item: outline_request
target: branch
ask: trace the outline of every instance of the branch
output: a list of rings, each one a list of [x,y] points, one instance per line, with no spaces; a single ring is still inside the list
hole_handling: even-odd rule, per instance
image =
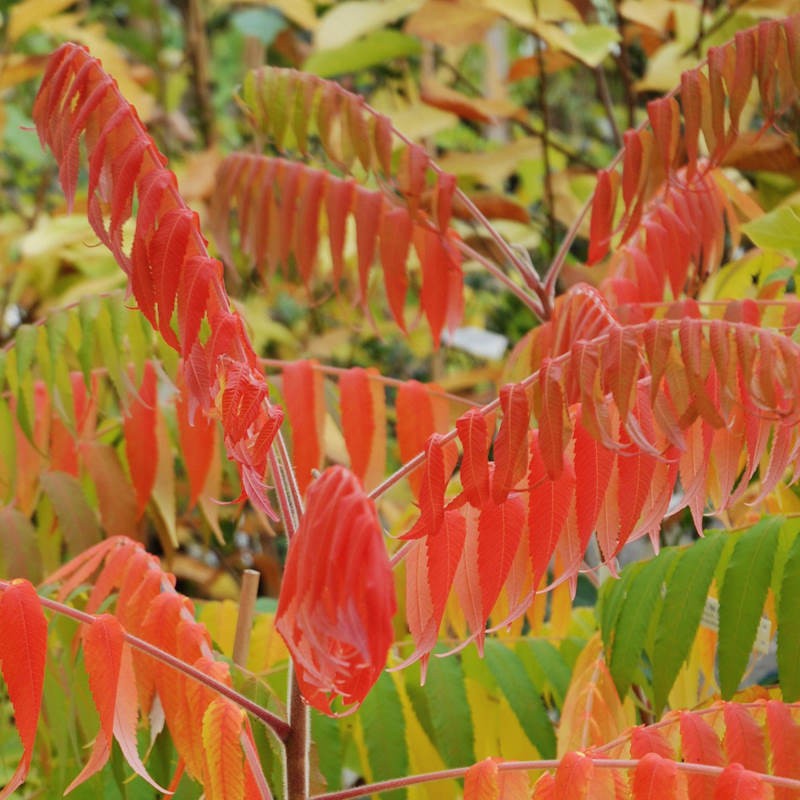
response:
[[[282,742],[286,740],[290,732],[289,724],[284,720],[230,687],[169,653],[138,637],[124,631],[124,639],[129,645],[166,665],[203,684],[213,691],[226,698],[254,716],[270,728]],[[40,596],[41,605],[60,615],[65,616],[85,624],[91,624],[96,620],[96,615],[84,612],[52,599]],[[0,580],[0,590],[6,590],[11,585],[7,582]]]

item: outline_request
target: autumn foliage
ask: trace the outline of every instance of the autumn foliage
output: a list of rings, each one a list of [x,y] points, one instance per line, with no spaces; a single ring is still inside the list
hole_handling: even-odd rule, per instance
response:
[[[22,579],[0,582],[0,666],[23,751],[0,799],[21,787],[33,764],[48,654],[46,610],[79,623],[72,650],[79,651],[100,726],[69,792],[103,769],[117,746],[131,770],[159,792],[175,791],[184,772],[211,798],[272,797],[257,718],[284,759],[288,800],[308,798],[308,718],[296,699],[331,717],[360,710],[375,725],[375,692],[383,692],[436,741],[435,711],[395,677],[412,665],[445,691],[440,664],[465,659],[469,644],[487,661],[465,683],[474,697],[487,686],[508,698],[508,716],[531,743],[529,760],[492,758],[431,771],[424,780],[462,778],[465,800],[604,797],[795,798],[800,790],[800,671],[797,660],[800,525],[771,516],[760,524],[740,510],[780,511],[800,466],[800,307],[789,278],[765,295],[711,299],[704,293],[764,212],[728,171],[783,138],[800,96],[800,16],[743,29],[683,76],[675,93],[647,104],[648,124],[625,133],[620,157],[597,175],[586,236],[586,266],[576,266],[557,297],[555,286],[578,222],[543,276],[508,247],[452,176],[365,100],[332,82],[294,70],[264,67],[249,74],[240,99],[251,126],[282,155],[234,152],[220,162],[208,220],[223,261],[210,257],[198,218],[179,193],[175,176],[112,77],[81,45],[64,44],[48,60],[32,115],[42,144],[53,153],[69,207],[79,193],[81,165],[85,162],[88,223],[126,275],[128,300],[174,353],[175,421],[192,507],[205,497],[219,430],[242,493],[265,525],[280,524],[289,541],[274,625],[290,655],[289,711],[249,699],[213,648],[210,634],[157,557],[113,530],[47,577],[39,591]],[[280,276],[313,291],[344,292],[374,328],[384,313],[407,335],[424,317],[434,349],[459,328],[465,313],[464,266],[470,261],[509,283],[539,320],[517,345],[494,401],[457,406],[441,387],[408,379],[391,388],[372,367],[329,367],[312,358],[276,364],[269,378],[223,280],[243,261],[265,287]],[[706,515],[718,515],[732,530],[630,566],[601,586],[597,621],[563,686],[538,662],[549,650],[514,649],[498,637],[541,629],[546,596],[553,639],[570,639],[558,619],[584,573],[619,572],[618,556],[629,543],[648,536],[657,554],[663,522],[684,510],[699,533]],[[122,427],[134,522],[142,520],[158,483],[155,453],[164,437],[157,361],[120,365]],[[37,420],[12,428],[31,464],[44,452],[52,470],[79,479],[96,426],[82,375],[68,375],[74,432],[62,424],[44,383],[36,385]],[[763,620],[775,640],[779,687],[737,694]],[[147,727],[154,742],[163,723],[178,755],[169,787],[150,776],[138,733]],[[480,223],[516,273],[513,279],[481,255],[457,225],[455,209]],[[673,697],[693,696],[694,684],[714,685],[715,658],[720,691],[695,708],[676,707]],[[696,633],[710,596],[716,605],[718,641]],[[407,512],[375,505],[405,478]],[[329,395],[337,395],[341,446],[332,443]],[[407,786],[400,778],[359,794]],[[387,477],[390,457],[402,465]]]

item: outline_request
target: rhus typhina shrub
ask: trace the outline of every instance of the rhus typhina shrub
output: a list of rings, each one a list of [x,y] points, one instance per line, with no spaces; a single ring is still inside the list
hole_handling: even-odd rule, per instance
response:
[[[477,262],[512,290],[539,322],[515,349],[514,374],[490,404],[470,406],[452,421],[453,397],[412,380],[399,384],[392,409],[402,468],[386,476],[387,402],[380,376],[363,368],[331,369],[309,359],[279,366],[283,411],[225,287],[222,263],[209,256],[196,216],[181,199],[174,176],[112,79],[84,48],[65,44],[50,58],[33,113],[40,138],[56,157],[68,203],[74,202],[82,164],[87,164],[87,218],[128,277],[128,306],[104,299],[72,318],[25,329],[12,352],[17,450],[41,472],[16,495],[18,526],[40,490],[66,516],[79,477],[94,490],[108,536],[77,553],[36,589],[24,578],[0,583],[0,661],[23,753],[1,796],[21,787],[33,763],[47,663],[78,660],[100,722],[88,759],[67,790],[123,760],[157,791],[201,785],[206,797],[310,797],[309,706],[330,716],[363,710],[362,736],[399,705],[411,754],[413,730],[452,755],[461,731],[435,724],[442,714],[397,677],[412,668],[474,708],[478,683],[501,695],[527,739],[525,761],[493,758],[316,796],[333,800],[458,778],[465,798],[592,797],[792,797],[798,795],[800,528],[789,515],[755,522],[739,509],[786,510],[799,454],[800,352],[795,335],[800,315],[790,268],[770,278],[768,290],[726,298],[713,295],[714,278],[746,263],[761,287],[759,254],[781,247],[775,228],[729,170],[757,142],[791,137],[780,125],[796,113],[800,78],[800,17],[790,17],[741,32],[682,77],[678,92],[648,105],[649,124],[627,134],[617,163],[597,176],[588,234],[588,261],[604,272],[597,284],[575,283],[556,296],[556,283],[579,222],[542,275],[504,242],[449,174],[359,97],[328,81],[290,70],[264,68],[249,75],[241,101],[257,134],[298,159],[234,152],[221,164],[208,222],[229,269],[245,257],[267,287],[277,274],[349,295],[368,318],[387,310],[401,331],[409,329],[412,294],[436,344],[462,320],[464,264]],[[274,624],[292,659],[287,704],[259,703],[233,687],[230,667],[214,654],[208,632],[155,557],[113,528],[97,454],[97,378],[86,342],[102,311],[111,340],[132,350],[130,362],[108,366],[123,405],[125,454],[135,492],[131,514],[138,519],[158,484],[149,442],[165,442],[158,373],[168,371],[177,387],[175,421],[194,503],[203,493],[219,435],[245,497],[267,525],[279,521],[290,543]],[[536,623],[532,609],[544,594],[575,587],[590,550],[611,573],[625,544],[648,535],[657,547],[663,519],[686,507],[699,531],[705,514],[748,521],[622,570],[620,580],[602,583],[597,615],[600,629],[575,658],[567,685],[545,673],[556,649],[496,638],[495,633]],[[737,693],[752,652],[777,633],[777,688]],[[165,787],[149,774],[138,739],[145,727],[156,742],[164,725],[178,757]],[[375,502],[406,478],[416,509],[389,539]],[[325,465],[326,390],[337,387],[347,465]],[[481,224],[509,263],[495,265],[458,234],[455,208]],[[80,623],[72,645],[49,655],[45,609]],[[130,345],[140,312],[167,346],[158,362]],[[692,677],[718,689],[701,708],[677,705]],[[439,665],[474,662],[472,645],[487,661],[448,687]],[[81,370],[63,377],[53,357],[57,343],[74,348]],[[27,370],[40,352],[51,360],[44,379],[34,384]],[[711,594],[718,635],[698,626]],[[742,223],[758,248],[739,254]],[[264,771],[266,752],[280,753],[279,769]],[[405,596],[396,598],[394,570],[402,570]],[[292,448],[283,440],[284,409]]]

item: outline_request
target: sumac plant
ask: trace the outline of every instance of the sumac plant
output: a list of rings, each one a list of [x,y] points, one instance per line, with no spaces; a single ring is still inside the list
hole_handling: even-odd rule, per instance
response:
[[[619,157],[597,176],[587,226],[577,219],[549,267],[538,271],[505,242],[453,177],[356,94],[310,74],[265,66],[247,76],[240,102],[257,141],[274,154],[232,152],[220,165],[207,222],[224,262],[215,259],[164,158],[111,77],[83,47],[66,43],[49,58],[33,112],[38,136],[55,157],[68,206],[77,202],[127,277],[127,295],[90,298],[19,330],[4,354],[3,463],[6,581],[0,582],[0,660],[7,698],[2,717],[19,734],[1,798],[35,782],[48,789],[215,798],[407,796],[494,798],[800,798],[800,531],[792,482],[800,461],[800,303],[794,293],[799,220],[790,203],[764,214],[734,168],[769,170],[769,154],[789,150],[797,173],[800,16],[741,31],[683,76],[674,93],[647,104],[648,123],[626,133]],[[414,380],[388,382],[372,368],[262,361],[225,283],[244,262],[265,288],[281,274],[314,292],[341,293],[371,322],[390,317],[403,333],[426,326],[435,348],[463,319],[465,269],[484,270],[529,309],[532,327],[517,346],[496,399],[478,405]],[[254,628],[252,647],[276,630],[288,649],[289,673],[268,658],[277,682],[235,668],[213,648],[224,628],[180,592],[163,565],[176,559],[174,465],[218,536],[223,447],[240,497],[260,524],[287,537],[288,547],[277,609]],[[629,542],[649,536],[657,551],[663,522],[685,510],[699,533],[708,514],[722,523],[702,536],[620,569],[616,559]],[[775,686],[739,688],[757,653],[776,652]],[[568,611],[581,574],[600,585],[596,616]],[[151,507],[165,561],[144,550],[141,519]],[[485,752],[491,725],[519,731],[514,748]],[[588,238],[587,267],[562,268],[577,236]],[[489,259],[455,217],[473,219],[499,259]],[[343,788],[341,767],[356,764],[372,784]],[[405,486],[405,507],[382,505],[387,494]],[[387,475],[388,453],[402,465]],[[338,392],[338,427],[329,410]]]

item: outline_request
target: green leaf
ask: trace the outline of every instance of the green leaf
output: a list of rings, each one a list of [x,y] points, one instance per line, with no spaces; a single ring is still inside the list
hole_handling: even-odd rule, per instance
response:
[[[38,326],[26,324],[18,326],[14,338],[15,344],[17,376],[19,382],[22,383],[25,377],[30,371],[34,358],[39,330]]]
[[[518,655],[503,643],[494,639],[487,639],[485,643],[485,660],[508,701],[527,737],[537,749],[543,758],[556,758],[556,739],[553,726],[540,695],[539,690],[533,683]]]
[[[617,580],[608,579],[601,586],[598,597],[600,626],[604,647],[609,652],[612,647],[618,619],[623,607],[628,590],[638,574],[645,566],[643,562],[638,562],[630,565],[623,570],[621,578]]]
[[[583,26],[576,26],[574,31],[569,36],[574,52],[580,59],[584,63],[591,67],[596,67],[602,62],[619,40],[619,33],[607,25],[597,24]]]
[[[267,46],[271,45],[277,35],[287,27],[287,21],[279,12],[271,8],[249,8],[235,12],[231,18],[231,24],[242,35],[255,38]]]
[[[377,781],[405,775],[409,770],[408,754],[405,738],[405,720],[400,699],[392,677],[384,671],[361,705],[359,716],[363,729],[369,764],[372,774],[373,780]],[[385,800],[403,800],[406,796],[406,790],[396,790],[379,794]]]
[[[122,347],[122,335],[119,325],[114,322],[112,306],[107,301],[102,304],[95,320],[95,335],[98,342],[103,365],[116,390],[118,396],[123,400],[128,397],[130,389],[123,374],[123,370],[120,355]]]
[[[800,215],[797,208],[782,206],[742,226],[742,230],[757,247],[779,250],[791,255],[795,258],[800,258]]]
[[[63,355],[67,337],[67,330],[69,323],[69,314],[65,311],[57,311],[48,320],[46,326],[46,334],[47,346],[50,354],[51,374],[48,380],[51,385],[56,381],[56,365],[63,360]]]
[[[43,491],[51,502],[70,553],[73,557],[84,551],[101,540],[102,536],[95,512],[87,503],[81,485],[77,479],[67,473],[58,471],[44,471],[39,478]]]
[[[777,616],[778,627],[777,646],[777,659],[781,690],[786,703],[800,700],[800,613],[798,613],[798,598],[800,598],[800,536],[797,536],[790,550],[784,565]]]
[[[654,702],[656,715],[660,714],[682,664],[688,655],[701,619],[710,584],[727,536],[722,534],[708,534],[680,553],[679,559],[667,583],[667,589],[659,617],[651,660],[653,673]]]
[[[96,297],[90,296],[81,299],[79,310],[80,332],[80,343],[77,349],[77,354],[87,389],[91,388],[91,372],[94,365],[95,321],[98,311],[99,302]]]
[[[630,586],[615,626],[609,663],[609,668],[621,698],[627,693],[636,670],[640,663],[650,621],[661,595],[663,581],[671,562],[678,555],[675,549],[667,549],[643,567]]]
[[[324,77],[331,77],[367,69],[394,59],[418,55],[422,52],[419,40],[391,29],[375,31],[352,43],[339,47],[314,53],[303,65],[303,70]]]
[[[736,543],[725,573],[719,597],[719,636],[718,665],[721,691],[723,699],[730,699],[737,690],[749,660],[770,582],[779,530],[784,521],[780,517],[765,518],[743,534]]]
[[[9,502],[14,498],[16,481],[16,438],[13,421],[13,415],[9,406],[4,399],[0,396],[0,498],[5,502]]]
[[[464,682],[464,675],[459,660],[454,657],[441,658],[431,657],[428,666],[425,686],[419,686],[419,664],[406,671],[406,687],[414,710],[421,724],[436,747],[446,765],[450,768],[475,763],[473,724]]]
[[[5,506],[0,508],[0,564],[3,568],[0,574],[12,578],[25,578],[36,584],[42,577],[41,557],[34,529],[28,517],[16,509]]]
[[[340,724],[338,720],[319,713],[312,709],[311,714],[312,749],[311,754],[312,766],[316,755],[318,768],[326,780],[328,790],[335,790],[341,787],[342,764],[343,758],[343,745]]]
[[[562,708],[571,677],[571,669],[559,651],[549,642],[543,639],[524,639],[517,644],[516,651],[535,684],[543,689],[552,691],[553,698],[558,708]]]

